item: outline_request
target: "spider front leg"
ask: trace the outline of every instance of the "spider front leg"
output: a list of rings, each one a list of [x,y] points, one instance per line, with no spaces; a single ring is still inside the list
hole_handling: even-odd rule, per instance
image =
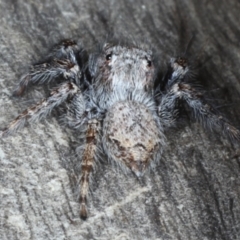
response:
[[[47,57],[45,61],[39,64],[33,65],[29,73],[28,73],[22,77],[18,86],[13,93],[14,96],[21,96],[30,84],[43,84],[53,82],[60,78],[60,79],[71,80],[75,83],[78,84],[82,75],[79,63],[80,61],[80,57],[82,50],[74,41],[69,40],[65,40],[61,42],[53,49],[51,54]]]
[[[19,129],[23,127],[27,121],[29,122],[33,122],[41,119],[46,117],[53,109],[61,104],[65,101],[70,97],[80,92],[79,88],[73,83],[69,82],[67,83],[61,84],[59,87],[52,91],[49,97],[45,99],[33,106],[29,108],[24,111],[13,121],[9,124],[7,128],[3,130],[0,134],[0,137],[5,137],[15,132]]]
[[[211,106],[205,102],[201,94],[189,84],[184,83],[180,83],[173,86],[173,90],[176,95],[177,96],[185,101],[189,107],[192,111],[196,119],[205,127],[211,130],[217,130],[218,132],[222,132],[229,137],[231,141],[239,141],[240,139],[240,131],[229,123],[227,119],[217,113],[217,111]]]
[[[168,70],[161,82],[161,83],[158,87],[158,93],[161,97],[156,99],[159,102],[158,107],[158,114],[164,127],[166,128],[174,126],[178,118],[179,112],[177,106],[180,99],[172,90],[173,84],[177,82],[182,82],[185,78],[188,73],[189,73],[189,69],[187,59],[182,57],[179,57],[175,58],[171,58],[168,68]]]
[[[165,92],[161,97],[160,103],[158,107],[158,113],[163,124],[163,125],[168,127],[173,125],[177,119],[176,117],[178,112],[177,108],[177,102],[182,100],[185,101],[192,112],[195,118],[205,127],[212,130],[222,131],[226,135],[233,141],[235,140],[240,141],[240,131],[229,123],[223,116],[219,115],[217,111],[211,106],[207,103],[203,97],[202,93],[197,90],[188,83],[184,82],[189,71],[189,67],[185,58],[177,58],[171,60],[169,71],[165,80],[166,87]]]

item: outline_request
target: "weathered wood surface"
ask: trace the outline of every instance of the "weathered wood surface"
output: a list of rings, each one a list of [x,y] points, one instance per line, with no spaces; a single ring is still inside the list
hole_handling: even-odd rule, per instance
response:
[[[47,121],[26,127],[16,135],[0,141],[0,239],[38,239],[112,239],[219,239],[240,239],[240,166],[238,146],[232,146],[223,136],[206,132],[196,123],[186,124],[180,129],[167,134],[168,144],[163,157],[156,165],[155,169],[146,174],[141,184],[131,175],[127,175],[113,168],[105,161],[100,163],[92,181],[92,192],[89,205],[90,215],[86,222],[79,219],[79,205],[74,194],[75,179],[79,165],[74,153],[75,141],[70,131],[61,128],[54,117]],[[199,78],[207,89],[211,89],[210,100],[217,98],[220,111],[239,127],[240,59],[240,20],[239,16],[240,4],[237,0],[229,1],[165,0],[117,1],[112,0],[96,1],[92,0],[50,1],[18,1],[0,0],[0,122],[2,128],[22,110],[33,102],[31,96],[41,95],[36,91],[21,99],[12,99],[11,93],[19,78],[27,69],[30,64],[40,59],[54,43],[64,38],[80,39],[88,50],[111,31],[149,42],[156,48],[163,62],[180,50],[183,51],[192,35],[197,34],[192,47],[193,55],[202,63]]]

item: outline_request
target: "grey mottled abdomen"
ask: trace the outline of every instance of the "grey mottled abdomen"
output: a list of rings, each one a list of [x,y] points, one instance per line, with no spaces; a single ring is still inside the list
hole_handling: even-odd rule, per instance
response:
[[[115,104],[108,110],[104,123],[103,140],[104,147],[109,158],[121,164],[122,163],[132,170],[139,177],[144,171],[151,161],[160,156],[164,142],[164,136],[159,125],[154,118],[154,113],[143,104],[135,101],[125,100],[127,101],[122,101]]]

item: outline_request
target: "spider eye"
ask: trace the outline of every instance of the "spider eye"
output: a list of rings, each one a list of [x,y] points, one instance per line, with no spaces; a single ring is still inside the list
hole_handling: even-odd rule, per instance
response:
[[[112,51],[111,53],[106,55],[106,60],[109,61],[112,59]]]
[[[176,61],[178,64],[184,68],[187,66],[187,59],[185,58],[179,57]]]
[[[147,66],[150,67],[152,66],[152,61],[150,60],[149,59],[147,56],[145,58],[147,62]]]

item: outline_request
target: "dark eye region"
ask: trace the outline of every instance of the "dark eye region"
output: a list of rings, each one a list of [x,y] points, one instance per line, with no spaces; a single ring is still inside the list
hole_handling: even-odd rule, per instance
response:
[[[178,57],[175,62],[184,68],[187,67],[188,63],[187,59],[183,57]]]
[[[106,60],[109,61],[112,59],[112,51],[111,53],[106,55]]]
[[[145,58],[147,62],[147,66],[150,67],[152,66],[152,61],[148,58],[150,57],[145,56]]]

